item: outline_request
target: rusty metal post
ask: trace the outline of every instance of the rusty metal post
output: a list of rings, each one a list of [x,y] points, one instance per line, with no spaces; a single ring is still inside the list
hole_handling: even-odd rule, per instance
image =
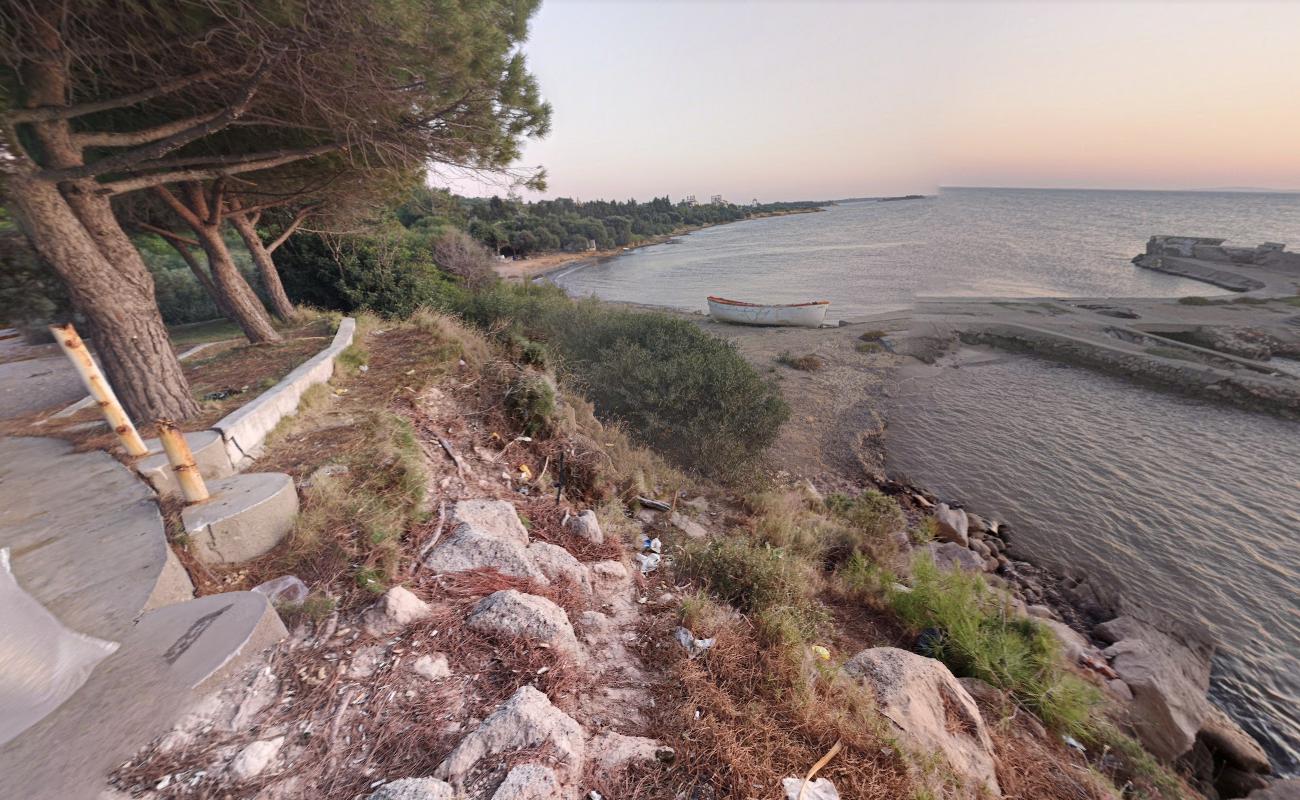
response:
[[[208,491],[196,464],[191,450],[182,432],[170,420],[156,420],[158,434],[186,502],[190,504],[196,503],[209,499]]]
[[[60,326],[54,325],[49,328],[55,339],[71,361],[87,391],[97,403],[110,426],[117,435],[128,454],[137,457],[147,455],[149,451],[115,395],[112,388],[100,370],[71,323]]]

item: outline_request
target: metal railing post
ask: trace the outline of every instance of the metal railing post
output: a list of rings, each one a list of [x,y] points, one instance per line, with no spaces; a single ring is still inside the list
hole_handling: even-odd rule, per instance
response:
[[[117,435],[128,454],[135,457],[147,455],[148,450],[138,432],[118,400],[111,386],[98,367],[73,325],[69,323],[61,326],[50,326],[50,330],[63,351],[71,361],[87,391],[97,403],[109,425]]]
[[[186,502],[192,504],[209,499],[209,493],[195,462],[192,452],[182,432],[170,420],[156,420],[158,434]]]

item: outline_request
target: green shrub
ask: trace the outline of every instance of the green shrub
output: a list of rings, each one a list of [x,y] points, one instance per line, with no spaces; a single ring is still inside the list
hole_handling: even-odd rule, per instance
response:
[[[523,372],[508,387],[506,397],[506,406],[522,427],[524,434],[532,436],[550,429],[556,410],[556,386],[546,374]]]
[[[862,333],[858,338],[862,341],[867,342],[873,342],[884,338],[888,335],[887,331],[879,329],[873,329]]]
[[[1202,296],[1188,296],[1179,298],[1178,303],[1183,305],[1196,306],[1207,306],[1216,304],[1216,301],[1210,299]]]
[[[778,355],[777,362],[793,369],[810,372],[820,370],[824,365],[824,361],[819,357],[814,354],[807,354],[800,356],[793,356],[788,350]]]
[[[884,352],[885,348],[881,343],[874,341],[864,341],[856,344],[854,348],[856,352],[866,354]]]
[[[855,498],[837,494],[827,499],[828,508],[868,538],[879,539],[905,527],[906,520],[899,506],[892,498],[873,488],[866,490]]]
[[[506,329],[529,340],[544,343],[562,375],[571,380],[594,405],[601,417],[622,421],[631,433],[679,465],[713,477],[728,479],[751,474],[758,458],[773,441],[789,412],[777,389],[763,380],[729,343],[707,334],[687,320],[661,314],[614,309],[593,301],[572,301],[558,287],[497,285],[489,290],[464,297],[456,307],[470,321],[486,329]]]
[[[754,613],[782,607],[804,610],[811,608],[812,574],[806,564],[778,549],[758,545],[741,538],[727,538],[709,541],[689,541],[676,564],[679,574],[697,581],[712,595],[744,613]]]
[[[933,646],[933,655],[949,666],[957,676],[975,677],[1011,692],[1017,701],[1036,712],[1048,726],[1078,736],[1087,734],[1095,705],[1100,701],[1095,689],[1062,669],[1059,658],[1058,645],[1051,632],[1032,619],[1012,614],[1001,599],[987,587],[981,576],[939,570],[927,555],[920,555],[913,564],[911,591],[892,591],[891,604],[902,619],[916,629],[936,628],[943,634]]]

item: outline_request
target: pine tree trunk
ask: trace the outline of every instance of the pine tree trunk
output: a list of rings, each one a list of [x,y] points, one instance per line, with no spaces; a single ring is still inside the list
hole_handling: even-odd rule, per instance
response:
[[[225,300],[215,286],[210,275],[186,244],[182,242],[166,239],[173,248],[183,259],[198,282],[212,299],[220,315],[233,321],[233,315],[225,305]]]
[[[235,321],[243,331],[250,342],[256,344],[279,342],[282,338],[272,325],[260,300],[239,271],[221,235],[220,223],[210,225],[200,225],[194,229],[199,242],[206,254],[216,289]]]
[[[156,303],[153,279],[139,254],[115,218],[108,198],[94,191],[93,179],[60,187],[37,178],[28,159],[19,157],[7,181],[7,193],[33,246],[63,279],[76,310],[86,318],[93,330],[95,351],[110,383],[129,414],[143,424],[159,418],[182,420],[199,413]],[[82,151],[73,144],[66,119],[32,124],[31,129],[50,167],[71,167],[83,164]],[[57,62],[30,62],[24,70],[31,105],[60,105],[66,101],[66,76]]]
[[[86,317],[94,329],[94,350],[117,395],[132,418],[142,424],[161,418],[182,420],[200,411],[174,352],[154,298],[152,280],[146,269],[141,275],[131,270],[131,263],[112,264],[70,204],[55,185],[21,174],[10,174],[6,191],[34,248],[64,280],[76,310]]]
[[[228,216],[243,240],[259,270],[263,284],[271,302],[272,311],[281,321],[290,322],[296,318],[297,312],[285,291],[271,254],[266,248],[253,223],[246,212],[231,212]]]

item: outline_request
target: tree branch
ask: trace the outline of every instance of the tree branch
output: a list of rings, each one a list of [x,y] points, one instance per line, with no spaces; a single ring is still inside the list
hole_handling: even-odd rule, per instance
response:
[[[26,109],[16,109],[3,116],[8,124],[41,122],[75,118],[89,114],[138,104],[154,98],[180,90],[194,84],[212,79],[219,73],[212,71],[205,71],[164,83],[152,88],[114,98],[68,106],[43,106]]]
[[[164,186],[160,185],[154,187],[155,192],[160,196],[169,207],[188,224],[197,231],[202,225],[201,220],[179,199],[168,189]]]
[[[320,206],[315,204],[303,208],[297,213],[291,222],[279,236],[265,247],[268,253],[272,253],[279,247],[297,230],[310,214],[317,210]]]
[[[148,223],[138,222],[133,227],[158,235],[174,245],[178,244],[198,247],[199,243],[195,240],[181,235],[163,228]]]
[[[176,182],[208,179],[225,175],[233,175],[265,169],[309,158],[334,149],[343,149],[342,146],[332,145],[327,148],[314,148],[304,151],[299,151],[276,157],[229,166],[218,166],[202,169],[180,170],[156,173],[100,184],[99,192],[115,195]]]
[[[73,133],[72,137],[75,144],[81,147],[130,147],[152,142],[185,130],[189,127],[207,122],[219,115],[221,111],[215,111],[207,114],[199,115],[137,131],[125,132],[98,132],[92,131]]]
[[[263,63],[241,90],[234,102],[208,120],[191,126],[181,131],[146,145],[95,161],[87,165],[62,169],[46,170],[41,175],[42,179],[58,181],[83,179],[114,172],[119,172],[133,167],[148,168],[147,163],[196,140],[218,131],[243,114],[251,102],[269,67],[269,63]]]

